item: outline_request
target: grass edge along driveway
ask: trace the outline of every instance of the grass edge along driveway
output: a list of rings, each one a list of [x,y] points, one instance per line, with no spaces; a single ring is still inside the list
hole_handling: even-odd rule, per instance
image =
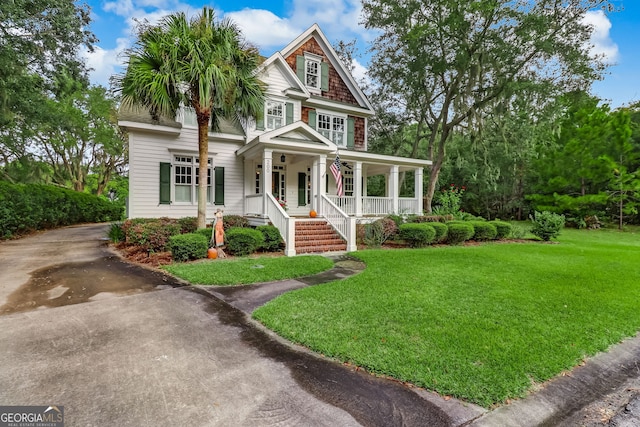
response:
[[[396,250],[370,250],[354,253],[368,265],[361,274],[347,279],[291,292],[281,296],[255,311],[253,317],[284,337],[325,355],[363,367],[372,372],[389,376],[487,407],[524,395],[533,387],[579,364],[585,358],[603,350],[640,330],[640,234],[608,230],[594,231],[564,230],[558,244],[530,243]]]

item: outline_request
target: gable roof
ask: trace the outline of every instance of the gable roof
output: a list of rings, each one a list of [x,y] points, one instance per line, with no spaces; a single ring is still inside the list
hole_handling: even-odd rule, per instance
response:
[[[373,112],[373,108],[369,101],[360,88],[351,74],[346,68],[339,58],[326,37],[317,24],[314,24],[286,46],[279,52],[283,58],[286,58],[311,38],[315,39],[321,47],[327,58],[349,89],[360,105],[365,107]]]
[[[301,121],[297,121],[288,125],[263,133],[236,151],[236,155],[241,155],[250,156],[258,152],[262,152],[263,148],[271,148],[283,150],[288,150],[301,151],[309,153],[328,153],[337,151],[337,147],[333,142],[322,135],[305,123]]]
[[[290,85],[290,87],[285,92],[286,95],[293,98],[308,99],[311,95],[307,88],[302,83],[294,72],[289,66],[280,52],[276,52],[264,61],[261,65],[257,73],[259,76],[267,72],[269,68],[273,67],[279,70]]]

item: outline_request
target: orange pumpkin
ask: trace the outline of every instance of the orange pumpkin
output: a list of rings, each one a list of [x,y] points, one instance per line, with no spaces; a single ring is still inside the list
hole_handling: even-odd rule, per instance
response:
[[[315,210],[311,210],[309,214],[310,217],[312,218],[316,218],[317,216],[317,212]]]
[[[218,255],[217,250],[216,248],[209,248],[207,254],[207,258],[210,259],[217,259]]]

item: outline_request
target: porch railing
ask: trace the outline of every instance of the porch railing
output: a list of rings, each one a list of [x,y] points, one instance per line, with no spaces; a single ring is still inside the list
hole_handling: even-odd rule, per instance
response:
[[[398,198],[398,210],[399,210],[398,214],[416,214],[420,215],[423,212],[419,212],[418,199],[414,198]]]
[[[286,244],[285,255],[288,256],[293,256],[296,254],[295,249],[295,223],[277,201],[271,193],[267,193],[267,215],[272,224],[278,229]]]
[[[262,216],[263,210],[262,204],[263,202],[263,198],[262,194],[256,194],[254,195],[250,195],[245,197],[245,211],[246,215]]]
[[[325,195],[322,195],[320,201],[320,211],[329,224],[347,241],[347,251],[353,251],[357,250],[356,239],[356,219],[344,212]]]
[[[341,210],[345,213],[349,215],[356,215],[355,206],[355,197],[351,196],[345,196],[341,197],[333,195],[325,195],[329,200]]]
[[[367,214],[376,215],[385,215],[393,213],[393,199],[385,197],[380,197],[365,196],[363,199],[363,213]]]

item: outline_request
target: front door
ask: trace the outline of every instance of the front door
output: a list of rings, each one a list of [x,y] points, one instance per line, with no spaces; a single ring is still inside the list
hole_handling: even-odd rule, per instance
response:
[[[277,200],[281,200],[286,201],[286,178],[284,168],[284,166],[274,166],[272,172],[272,194]]]

